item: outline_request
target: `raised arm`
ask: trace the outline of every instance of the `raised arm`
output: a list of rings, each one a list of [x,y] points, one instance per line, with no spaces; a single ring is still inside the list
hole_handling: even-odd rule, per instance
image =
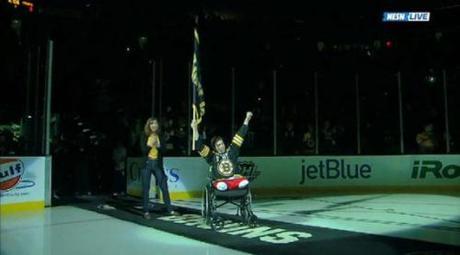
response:
[[[253,115],[253,113],[251,112],[247,112],[246,115],[246,117],[243,124],[247,126],[248,126],[251,119]]]
[[[231,149],[235,151],[237,153],[239,153],[239,149],[242,145],[244,141],[244,139],[246,135],[248,130],[248,126],[251,119],[253,115],[252,112],[247,112],[246,115],[245,119],[243,123],[243,124],[238,131],[234,136],[232,140]]]
[[[195,120],[192,120],[191,127],[192,128],[195,139],[195,149],[199,154],[202,157],[209,163],[211,162],[212,156],[212,152],[209,146],[205,145],[202,138],[199,134],[198,129],[198,125]]]

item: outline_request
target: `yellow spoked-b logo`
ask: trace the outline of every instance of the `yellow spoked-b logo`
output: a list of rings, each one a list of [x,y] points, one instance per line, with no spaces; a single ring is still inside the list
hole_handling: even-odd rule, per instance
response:
[[[225,177],[229,177],[233,176],[234,172],[234,168],[232,163],[230,160],[226,159],[219,162],[217,168],[219,174]]]

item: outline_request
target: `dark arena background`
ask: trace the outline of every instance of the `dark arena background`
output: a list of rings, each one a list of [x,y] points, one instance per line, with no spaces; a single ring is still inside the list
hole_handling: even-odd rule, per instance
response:
[[[460,249],[460,2],[455,0],[429,1],[255,1],[211,1],[5,0],[0,2],[0,255],[95,254],[288,254],[459,255]]]

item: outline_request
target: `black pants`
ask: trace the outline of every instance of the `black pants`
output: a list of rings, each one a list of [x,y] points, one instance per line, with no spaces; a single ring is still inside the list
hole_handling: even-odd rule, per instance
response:
[[[168,211],[171,211],[171,204],[169,192],[167,184],[167,177],[163,171],[163,167],[159,164],[159,160],[148,159],[145,164],[144,168],[142,170],[143,194],[143,206],[144,212],[149,212],[149,195],[151,175],[152,174],[155,176],[157,184],[158,184],[162,193],[164,202],[166,206]]]

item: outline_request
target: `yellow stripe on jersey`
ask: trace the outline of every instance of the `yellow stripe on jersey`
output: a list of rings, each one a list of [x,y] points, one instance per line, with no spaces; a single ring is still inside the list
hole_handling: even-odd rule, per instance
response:
[[[240,146],[242,143],[242,141],[235,138],[231,141],[234,143]]]
[[[232,141],[239,144],[242,144],[243,141],[235,137],[235,139],[234,137]]]
[[[204,145],[202,149],[202,150],[199,151],[200,156],[205,157],[207,157],[210,151],[209,147],[205,145]]]
[[[242,140],[244,139],[240,137],[242,136],[236,135],[235,135],[232,141],[233,143],[240,147],[241,147],[242,144],[244,140]]]
[[[241,144],[244,140],[242,137],[237,134],[234,136],[234,140],[235,139],[241,142]]]
[[[242,144],[240,143],[234,142],[232,143],[239,147],[241,147]]]

